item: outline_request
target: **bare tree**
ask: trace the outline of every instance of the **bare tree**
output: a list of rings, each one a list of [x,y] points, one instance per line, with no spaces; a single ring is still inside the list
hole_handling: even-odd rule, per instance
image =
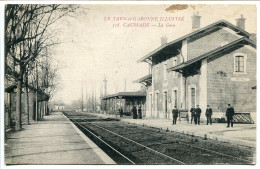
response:
[[[16,5],[10,4],[12,5],[6,5],[5,12],[5,72],[7,75],[7,77],[11,77],[15,80],[17,84],[16,107],[16,120],[15,130],[20,130],[22,126],[21,123],[21,97],[22,85],[24,81],[24,76],[27,76],[27,69],[29,64],[35,62],[36,58],[40,56],[43,52],[47,48],[60,43],[57,41],[53,41],[52,38],[55,31],[51,26],[65,16],[69,16],[78,10],[78,6],[72,5],[62,5],[52,4],[44,5],[38,4],[34,5],[28,4],[24,5],[20,4]],[[27,78],[25,81],[28,82]]]

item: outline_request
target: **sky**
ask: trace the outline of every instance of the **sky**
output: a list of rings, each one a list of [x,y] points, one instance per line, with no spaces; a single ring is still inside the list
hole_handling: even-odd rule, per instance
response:
[[[59,73],[62,86],[51,100],[58,101],[68,104],[74,100],[79,100],[82,96],[82,87],[83,85],[84,98],[91,95],[95,89],[97,97],[99,97],[104,78],[106,75],[109,95],[117,92],[124,91],[126,80],[126,91],[132,91],[140,90],[141,85],[133,82],[149,73],[148,63],[137,63],[137,60],[156,49],[161,45],[160,37],[166,36],[169,42],[186,34],[191,32],[191,17],[194,12],[198,12],[201,17],[201,28],[219,20],[225,20],[230,22],[235,25],[236,23],[235,19],[239,18],[242,13],[246,20],[246,31],[252,33],[256,33],[256,7],[253,5],[201,5],[189,6],[183,10],[166,10],[172,5],[81,5],[87,11],[87,15],[82,15],[75,18],[69,18],[63,23],[62,28],[61,40],[70,42],[61,44],[56,48],[55,57],[61,66]],[[132,19],[140,17],[151,17],[159,19],[162,17],[175,17],[174,21],[135,21]],[[141,23],[150,24],[150,27],[125,27],[130,23]],[[114,21],[114,17],[127,17],[131,21]],[[113,27],[113,23],[116,26],[119,22],[120,27]],[[166,25],[176,25],[173,27],[166,27]],[[157,27],[160,22],[163,27]],[[180,19],[178,22],[176,18]]]

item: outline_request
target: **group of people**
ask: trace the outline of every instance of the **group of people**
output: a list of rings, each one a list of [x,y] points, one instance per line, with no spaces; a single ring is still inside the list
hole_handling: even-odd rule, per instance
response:
[[[137,110],[136,106],[133,106],[132,110],[133,118],[134,119],[142,119],[142,108],[140,105]],[[123,117],[124,113],[123,109],[121,106],[118,110],[120,117]]]
[[[133,115],[133,119],[138,119],[136,118],[141,119],[142,119],[142,110],[140,105],[138,108],[138,113],[137,110],[136,106],[133,106],[133,111],[132,109]]]
[[[192,106],[191,110],[190,108],[191,118],[191,125],[192,123],[193,119],[196,126],[197,124],[200,125],[200,120],[201,112],[202,112],[199,106],[198,104],[196,109],[195,106]],[[205,114],[207,118],[207,126],[209,122],[211,124],[212,124],[212,120],[211,118],[212,114],[212,110],[208,104],[207,107],[206,112]]]
[[[202,112],[198,104],[197,107],[193,106],[190,110],[191,116],[191,125],[194,119],[195,126],[196,125],[200,125],[200,120],[201,112]],[[233,117],[235,113],[234,108],[229,104],[228,103],[228,107],[226,111],[227,123],[227,127],[230,127],[230,123],[232,128],[233,126]],[[212,116],[213,112],[210,106],[211,105],[207,105],[207,109],[206,110],[205,115],[207,119],[207,123],[205,124],[209,125],[208,124],[212,125]],[[176,106],[175,105],[173,111],[172,109],[173,121],[173,125],[176,125],[176,122],[178,117],[180,113]]]
[[[137,110],[136,106],[133,106],[132,110],[133,118],[134,119],[142,119],[142,110],[140,105]],[[121,106],[118,110],[121,118],[122,116],[123,118],[123,113],[124,115],[123,110],[123,109]]]

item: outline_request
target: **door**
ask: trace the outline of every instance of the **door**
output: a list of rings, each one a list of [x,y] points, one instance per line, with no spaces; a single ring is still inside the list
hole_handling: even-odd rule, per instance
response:
[[[151,93],[149,99],[150,97],[150,114],[151,118],[153,116],[152,109],[152,105],[153,107],[152,102],[152,95]]]
[[[167,92],[164,92],[164,117],[167,118],[168,106],[167,107],[168,103]]]
[[[195,100],[195,91],[196,93],[195,88],[191,88],[190,96],[191,100],[190,101],[191,105],[189,106],[193,107],[194,106],[195,108],[195,103],[196,105]]]
[[[159,93],[156,93],[155,96],[155,109],[157,116],[158,119],[159,117],[159,112],[158,108],[159,98]]]
[[[173,109],[175,105],[176,107],[177,105],[177,90],[173,90],[173,101],[172,99]]]

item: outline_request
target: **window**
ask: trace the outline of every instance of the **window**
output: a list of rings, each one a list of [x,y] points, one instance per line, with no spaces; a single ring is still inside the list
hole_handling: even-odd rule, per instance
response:
[[[156,83],[157,80],[158,82],[159,77],[158,73],[159,75],[159,72],[158,65],[154,67],[154,72],[153,70],[154,74],[153,76]]]
[[[166,90],[164,93],[164,104],[163,102],[164,106],[164,110],[165,116],[167,118],[168,104],[168,96]]]
[[[155,110],[158,114],[158,110],[159,98],[159,94],[158,91],[155,95]]]
[[[247,55],[242,53],[237,53],[235,54],[234,55],[234,72],[235,74],[239,74],[243,73],[241,74],[246,74],[246,63]]]
[[[244,72],[244,57],[242,56],[236,56],[235,59],[235,72]]]
[[[177,90],[173,90],[173,105],[176,106],[177,106]]]
[[[167,80],[167,63],[164,63],[164,80]]]
[[[150,111],[152,111],[152,94],[150,94]]]
[[[195,108],[195,88],[191,88],[191,106],[194,106]]]
[[[177,59],[175,57],[173,60],[173,66],[177,66]],[[176,78],[177,76],[177,72],[173,71],[172,70],[173,74],[173,78]]]

